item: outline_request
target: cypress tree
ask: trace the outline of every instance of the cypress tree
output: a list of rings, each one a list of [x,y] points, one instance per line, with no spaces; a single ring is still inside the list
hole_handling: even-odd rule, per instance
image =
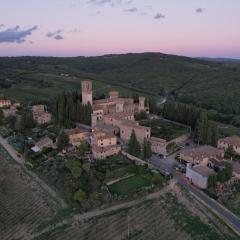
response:
[[[151,158],[152,154],[151,148],[151,144],[150,142],[146,140],[146,138],[144,139],[143,148],[143,156],[144,160]]]
[[[139,157],[141,153],[141,148],[140,144],[137,140],[136,135],[134,130],[132,130],[131,136],[129,141],[128,148],[128,153],[134,156]]]

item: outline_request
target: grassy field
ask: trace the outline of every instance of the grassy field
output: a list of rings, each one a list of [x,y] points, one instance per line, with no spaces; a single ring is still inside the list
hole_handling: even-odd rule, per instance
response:
[[[221,137],[230,136],[240,136],[240,128],[232,126],[233,125],[223,124],[218,122],[217,125],[219,129],[220,135]]]
[[[151,127],[151,135],[154,137],[162,138],[167,140],[168,141],[169,141],[187,133],[188,131],[187,127],[182,126],[169,121],[167,121],[163,119],[159,119],[155,120],[144,120],[139,123],[144,126]]]
[[[147,175],[138,175],[130,177],[113,184],[110,186],[109,187],[110,192],[113,194],[129,196],[137,192],[141,189],[150,185],[151,183],[147,177],[149,177],[149,175],[145,174]]]

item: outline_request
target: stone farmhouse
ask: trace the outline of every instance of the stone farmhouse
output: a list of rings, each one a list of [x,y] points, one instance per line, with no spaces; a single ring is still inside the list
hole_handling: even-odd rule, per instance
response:
[[[240,137],[236,136],[231,136],[233,137],[229,137],[223,138],[218,140],[218,148],[223,150],[225,151],[230,147],[232,147],[236,153],[240,155]]]
[[[31,148],[32,151],[37,152],[41,151],[45,148],[52,148],[54,147],[53,140],[48,137],[44,137],[42,138],[36,143],[34,147]]]
[[[83,142],[88,140],[90,136],[90,133],[86,130],[78,128],[74,128],[76,129],[66,129],[65,131],[69,138],[69,144],[73,145],[74,146],[78,146]]]
[[[33,107],[32,105],[32,110],[34,121],[38,122],[36,123],[40,125],[47,123],[49,123],[50,122],[52,118],[52,114],[48,112],[45,111],[45,106],[43,105],[34,105]]]
[[[119,153],[121,149],[121,146],[117,144],[117,137],[114,135],[106,131],[101,130],[97,130],[93,132],[91,144],[92,148],[93,157],[96,159],[103,159],[110,156],[115,155]]]
[[[210,159],[213,158],[217,158],[222,159],[224,156],[224,152],[221,150],[214,147],[207,145],[203,145],[205,146],[202,146],[190,149],[184,150],[180,153],[180,156],[179,156],[182,161],[193,164],[200,164],[207,165]]]
[[[145,138],[149,140],[152,144],[152,151],[156,153],[166,155],[166,141],[162,139],[151,138],[151,130],[149,127],[141,126],[136,122],[134,118],[134,114],[143,111],[149,112],[149,108],[145,104],[145,97],[141,96],[139,98],[139,102],[135,104],[133,98],[123,98],[119,97],[119,93],[116,91],[109,91],[109,97],[105,99],[97,100],[93,101],[92,86],[92,82],[88,80],[82,82],[82,104],[91,104],[93,111],[91,118],[92,119],[93,139],[96,137],[94,131],[100,131],[105,132],[107,138],[110,134],[120,135],[119,136],[123,142],[127,143],[130,139],[131,134],[134,129],[138,141],[142,144]],[[109,146],[105,146],[104,152],[95,142],[92,149],[95,157],[104,156],[109,156],[116,153],[115,152],[119,150],[119,146],[113,148],[112,142]]]

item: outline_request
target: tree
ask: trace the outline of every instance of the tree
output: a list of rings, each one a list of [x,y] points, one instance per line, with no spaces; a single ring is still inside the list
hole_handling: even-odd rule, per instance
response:
[[[62,150],[69,142],[69,138],[67,134],[66,135],[65,131],[62,130],[59,135],[58,137],[57,144],[59,150]]]
[[[71,173],[74,178],[79,178],[81,176],[82,172],[81,163],[79,161],[75,160],[66,160],[64,164],[65,166]]]
[[[80,189],[74,193],[74,200],[75,200],[81,203],[82,202],[86,199],[86,193],[82,190]]]
[[[134,117],[136,121],[139,121],[147,119],[147,115],[146,111],[142,111],[140,112],[135,114]]]
[[[145,139],[144,138],[143,149],[143,159],[145,160],[151,158],[152,154],[151,145],[151,143]]]
[[[210,177],[209,175],[208,182],[208,188],[215,188],[217,183],[217,176],[215,175],[211,175]]]
[[[86,151],[88,150],[88,146],[86,142],[81,143],[78,147],[77,150],[77,151],[80,156],[83,156]]]
[[[0,124],[4,123],[3,122],[4,114],[3,116],[3,112],[0,108]]]
[[[136,136],[134,129],[133,128],[131,135],[128,145],[128,153],[134,156],[139,157],[141,153],[141,148],[140,144],[137,139]]]
[[[235,158],[237,154],[235,150],[234,150],[232,146],[228,147],[228,148],[225,152],[225,157],[229,159],[234,159]]]

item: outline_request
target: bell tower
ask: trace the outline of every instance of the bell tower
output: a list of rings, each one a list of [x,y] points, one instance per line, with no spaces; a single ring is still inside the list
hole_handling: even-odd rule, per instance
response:
[[[89,102],[92,106],[92,81],[88,80],[83,81],[81,82],[82,90],[82,103],[83,105],[87,105]]]

